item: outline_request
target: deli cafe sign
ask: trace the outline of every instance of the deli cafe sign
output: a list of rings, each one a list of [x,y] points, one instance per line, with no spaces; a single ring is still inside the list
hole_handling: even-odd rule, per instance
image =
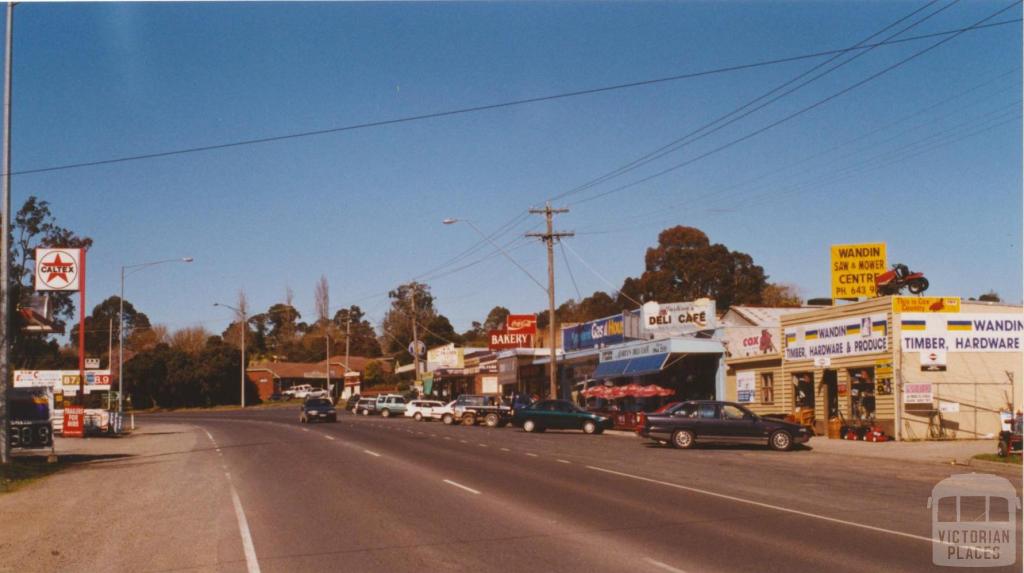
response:
[[[652,301],[644,304],[642,308],[643,324],[646,330],[651,332],[680,334],[702,330],[715,329],[716,315],[715,301],[708,299],[701,299],[691,302],[669,303],[661,304]]]

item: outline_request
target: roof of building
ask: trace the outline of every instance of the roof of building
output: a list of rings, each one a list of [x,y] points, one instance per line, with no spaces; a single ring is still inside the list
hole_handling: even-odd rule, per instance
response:
[[[743,306],[731,306],[722,318],[723,326],[759,326],[763,327],[780,326],[780,317],[791,314],[805,312],[824,307],[814,306],[790,307],[765,307]]]
[[[326,378],[327,370],[326,366],[327,360],[317,362],[262,362],[252,363],[247,367],[247,371],[268,371],[278,378]],[[362,372],[369,361],[378,360],[384,371],[390,371],[391,367],[387,360],[352,356],[348,358],[349,366],[353,372]],[[345,357],[331,358],[330,377],[335,378],[341,378],[345,372]]]

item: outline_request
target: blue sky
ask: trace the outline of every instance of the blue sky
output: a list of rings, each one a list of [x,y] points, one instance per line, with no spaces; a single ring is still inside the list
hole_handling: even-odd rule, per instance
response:
[[[487,232],[520,218],[500,240],[536,277],[545,274],[545,253],[539,242],[515,239],[542,222],[524,211],[623,165],[744,104],[826,59],[820,58],[471,114],[165,158],[13,176],[13,204],[34,194],[51,202],[59,223],[96,240],[89,256],[88,307],[117,292],[120,265],[183,256],[195,256],[195,263],[151,268],[129,277],[126,299],[171,329],[200,324],[219,333],[231,317],[212,302],[232,303],[242,287],[256,311],[282,300],[289,286],[304,317],[312,316],[314,283],[322,273],[330,281],[332,307],[358,303],[377,322],[387,307],[386,291],[417,276],[430,283],[440,309],[462,331],[497,304],[523,313],[544,309],[547,296],[523,273],[488,247],[461,261],[479,263],[456,272],[447,262],[480,240],[468,225],[442,226],[444,217],[467,217]],[[15,17],[13,169],[19,171],[322,129],[712,69],[852,46],[910,13],[926,2],[780,2],[628,3],[430,3],[18,4]],[[993,288],[1010,301],[1022,300],[1021,27],[1019,22],[961,36],[793,120],[650,181],[591,200],[587,199],[727,144],[875,74],[942,38],[880,47],[763,109],[644,168],[554,203],[572,209],[555,226],[580,233],[569,241],[568,263],[582,296],[642,273],[644,252],[662,229],[678,224],[699,227],[714,241],[751,254],[773,281],[796,284],[805,297],[828,296],[830,244],[886,241],[890,257],[930,276],[933,294],[976,296]],[[953,5],[899,37],[962,28],[1008,5],[978,0]],[[578,296],[558,251],[557,300]],[[1019,4],[994,20],[1021,18]],[[936,1],[919,18],[948,4]]]

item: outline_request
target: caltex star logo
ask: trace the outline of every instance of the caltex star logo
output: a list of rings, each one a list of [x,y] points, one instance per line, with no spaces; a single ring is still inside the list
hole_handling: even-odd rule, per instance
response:
[[[69,290],[73,291],[78,289],[78,269],[79,261],[78,252],[73,249],[41,249],[37,251],[36,290]]]
[[[61,260],[59,253],[56,253],[52,262],[47,264],[43,271],[47,276],[45,282],[50,283],[55,278],[61,278],[65,283],[69,282],[68,277],[68,269],[69,265],[64,261]],[[73,271],[73,266],[71,270]]]

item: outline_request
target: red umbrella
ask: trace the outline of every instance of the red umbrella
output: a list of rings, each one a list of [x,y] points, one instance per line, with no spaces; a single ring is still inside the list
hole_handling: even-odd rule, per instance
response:
[[[606,397],[613,399],[618,399],[626,396],[626,386],[616,386],[609,389]]]
[[[675,390],[671,389],[663,388],[661,388],[658,393],[659,396],[665,397],[674,396],[675,394]]]
[[[623,391],[625,396],[638,396],[642,388],[639,384],[631,383],[623,387]]]
[[[601,397],[604,392],[603,386],[596,385],[588,388],[583,391],[583,395],[587,397]]]
[[[636,395],[640,397],[651,397],[658,396],[661,391],[665,390],[665,389],[657,385],[652,384],[641,388]]]

